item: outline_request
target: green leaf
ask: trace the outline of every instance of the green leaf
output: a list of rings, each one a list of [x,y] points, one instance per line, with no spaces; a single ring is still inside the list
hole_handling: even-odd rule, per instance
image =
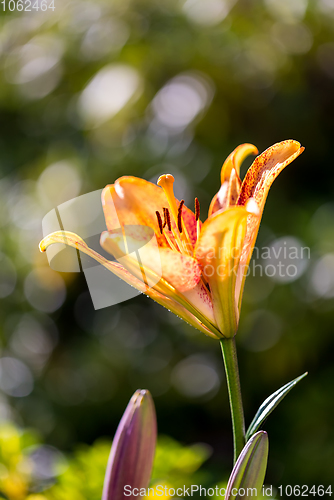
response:
[[[247,431],[246,436],[246,441],[257,431],[266,419],[270,414],[278,405],[282,400],[298,382],[304,378],[309,372],[305,372],[305,373],[283,386],[266,399],[259,408],[256,414]]]
[[[251,493],[252,498],[257,499],[261,494],[261,490],[264,480],[267,466],[268,454],[268,438],[267,433],[263,431],[259,431],[249,440],[243,449],[233,469],[227,485],[226,491],[225,500],[237,500],[248,497],[247,495]]]

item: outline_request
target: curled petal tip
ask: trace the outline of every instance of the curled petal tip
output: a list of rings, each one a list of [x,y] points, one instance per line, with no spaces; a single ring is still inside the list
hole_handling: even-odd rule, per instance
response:
[[[88,248],[84,240],[74,233],[67,231],[56,231],[43,238],[39,244],[39,248],[41,252],[45,252],[50,245],[56,243],[61,243],[76,247],[80,245]]]
[[[42,253],[46,251],[46,248],[45,243],[43,238],[39,244],[39,249],[41,253],[42,251]]]
[[[248,143],[246,143],[239,146],[234,150],[233,161],[235,165],[236,165],[239,170],[240,166],[247,156],[252,155],[258,155],[259,152],[257,147],[255,145]]]
[[[290,140],[286,140],[279,143],[277,143],[278,148],[285,148],[287,149],[291,147],[291,146],[295,148],[295,152],[299,151],[299,154],[304,151],[305,147],[302,146],[300,142],[293,139],[288,139]]]
[[[228,181],[230,177],[231,173],[231,169],[234,167],[239,177],[240,173],[240,169],[243,162],[247,156],[251,155],[257,155],[258,151],[257,147],[252,144],[246,143],[238,146],[228,157],[225,161],[222,167],[221,174],[221,179],[222,185],[226,181]]]

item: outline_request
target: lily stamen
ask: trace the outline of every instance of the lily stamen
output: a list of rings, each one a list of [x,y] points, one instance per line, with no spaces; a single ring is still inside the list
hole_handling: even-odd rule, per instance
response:
[[[168,230],[171,231],[171,221],[169,212],[168,208],[165,207],[163,208],[164,212],[164,219],[165,217],[164,224],[163,228],[164,227],[167,225]]]
[[[184,204],[184,200],[181,200],[181,201],[178,208],[178,216],[177,220],[178,224],[178,228],[181,235],[182,232],[182,208]]]
[[[170,215],[168,208],[165,207],[163,208],[164,212],[164,218],[165,216],[164,224],[163,228],[164,227],[167,225],[168,230],[172,233],[172,229]],[[173,242],[168,234],[166,230],[165,229],[165,234],[164,232],[165,237],[171,248],[181,252],[181,251],[177,243],[177,241]]]
[[[197,239],[198,239],[200,232],[200,218],[199,220],[200,214],[200,204],[198,199],[196,196],[195,201],[195,217],[197,224]]]
[[[163,227],[164,227],[162,223],[162,219],[160,214],[159,211],[154,212],[156,213],[158,223],[161,235],[162,233],[163,235]]]
[[[171,230],[179,247],[181,253],[188,255],[192,254],[188,250],[188,244],[187,237],[183,233],[178,230],[178,209],[173,189],[174,177],[168,173],[164,175],[160,176],[157,182],[158,186],[162,187],[167,199],[174,221],[176,227],[171,226]],[[183,228],[185,227],[183,224]]]
[[[182,211],[184,204],[184,200],[181,200],[178,210],[178,227],[180,234],[182,234],[183,238],[185,238],[185,244],[188,251],[188,254],[192,255],[193,253],[193,245],[189,236],[189,235],[186,224],[185,224],[183,219],[182,216]]]
[[[200,216],[200,204],[198,199],[196,196],[195,201],[195,217],[196,221],[198,221]]]
[[[165,230],[164,235],[169,245],[172,249],[177,251],[180,252],[181,252],[178,246],[177,247],[177,243],[172,241],[170,237],[167,233]]]
[[[163,207],[164,217],[164,223],[162,223],[162,219],[159,211],[156,211],[156,214],[160,231],[161,234],[165,236],[166,240],[170,247],[174,250],[179,251],[179,249],[176,244],[173,243],[166,231],[164,233],[163,229],[165,228],[166,224],[170,232],[171,230],[171,226],[170,217],[168,209],[169,208]]]

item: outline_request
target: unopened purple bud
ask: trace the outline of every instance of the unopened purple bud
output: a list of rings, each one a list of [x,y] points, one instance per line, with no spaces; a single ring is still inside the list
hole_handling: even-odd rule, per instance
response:
[[[259,431],[251,437],[241,452],[230,476],[226,490],[225,500],[240,500],[248,497],[244,494],[250,490],[255,493],[256,498],[261,496],[261,490],[264,480],[267,466],[268,456],[268,438],[267,433],[263,431]]]
[[[151,475],[156,444],[157,432],[156,414],[153,400],[148,390],[137,390],[132,397],[118,426],[111,449],[105,477],[102,500],[124,500],[125,487],[128,486],[129,491],[135,488],[148,488]]]

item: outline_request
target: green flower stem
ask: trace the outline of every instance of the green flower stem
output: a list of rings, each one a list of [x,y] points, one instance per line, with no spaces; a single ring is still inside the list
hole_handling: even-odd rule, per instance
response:
[[[236,347],[234,338],[221,339],[221,346],[222,350],[227,382],[233,430],[234,454],[234,463],[235,463],[245,444],[245,429],[244,416],[241,392],[238,365]]]

